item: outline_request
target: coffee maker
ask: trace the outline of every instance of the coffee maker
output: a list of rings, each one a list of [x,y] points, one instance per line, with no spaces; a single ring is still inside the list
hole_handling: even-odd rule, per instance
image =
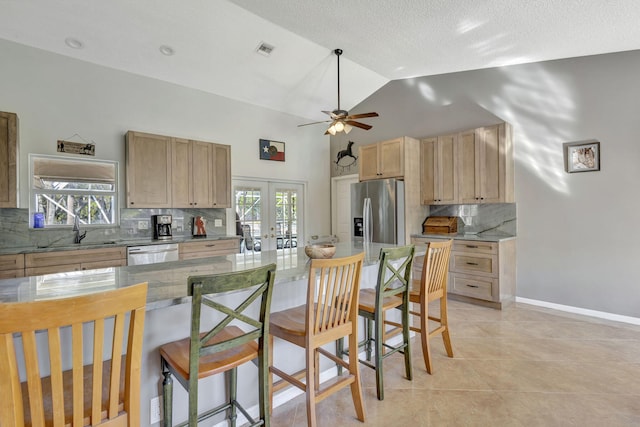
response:
[[[151,216],[153,232],[153,239],[158,240],[170,240],[172,237],[172,231],[171,227],[172,219],[172,215],[166,214],[160,215],[153,215]]]

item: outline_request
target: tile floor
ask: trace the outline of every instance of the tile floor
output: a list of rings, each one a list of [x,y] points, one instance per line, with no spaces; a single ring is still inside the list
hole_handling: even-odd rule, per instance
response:
[[[640,426],[640,326],[608,321],[517,303],[501,311],[453,301],[449,301],[449,314],[454,358],[447,358],[440,336],[433,339],[434,375],[426,374],[418,340],[414,337],[412,344],[414,381],[405,380],[401,355],[395,355],[385,361],[385,401],[376,400],[374,371],[361,365],[367,418],[364,424],[356,420],[349,389],[345,389],[321,402],[317,409],[319,426],[417,426]],[[273,410],[272,427],[306,426],[305,397],[299,396]]]

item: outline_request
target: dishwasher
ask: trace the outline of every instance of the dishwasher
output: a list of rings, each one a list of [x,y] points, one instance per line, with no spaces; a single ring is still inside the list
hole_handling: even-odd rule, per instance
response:
[[[160,244],[156,245],[134,246],[127,247],[127,265],[141,265],[173,261],[179,260],[178,243],[172,244]]]

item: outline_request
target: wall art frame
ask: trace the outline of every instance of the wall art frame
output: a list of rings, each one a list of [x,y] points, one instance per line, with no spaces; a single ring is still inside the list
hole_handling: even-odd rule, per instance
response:
[[[568,142],[563,144],[564,164],[566,173],[568,173],[600,171],[600,142],[595,140],[589,140],[587,141]]]
[[[259,155],[261,160],[285,161],[285,143],[283,142],[264,139],[259,139]]]

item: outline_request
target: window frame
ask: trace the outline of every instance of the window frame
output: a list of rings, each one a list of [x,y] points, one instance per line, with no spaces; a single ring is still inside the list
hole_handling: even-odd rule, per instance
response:
[[[39,194],[68,194],[82,196],[113,196],[113,214],[114,222],[111,224],[81,223],[82,228],[108,228],[119,227],[120,223],[119,188],[119,162],[114,160],[92,159],[79,158],[30,153],[29,158],[29,218],[32,218],[37,211],[37,204],[36,199]],[[113,165],[114,169],[114,191],[99,191],[79,189],[65,190],[48,190],[35,188],[34,169],[34,162],[38,159],[42,159],[57,160],[65,162],[76,162],[86,164],[103,164]],[[45,228],[52,229],[63,229],[72,228],[74,224],[45,224]]]

